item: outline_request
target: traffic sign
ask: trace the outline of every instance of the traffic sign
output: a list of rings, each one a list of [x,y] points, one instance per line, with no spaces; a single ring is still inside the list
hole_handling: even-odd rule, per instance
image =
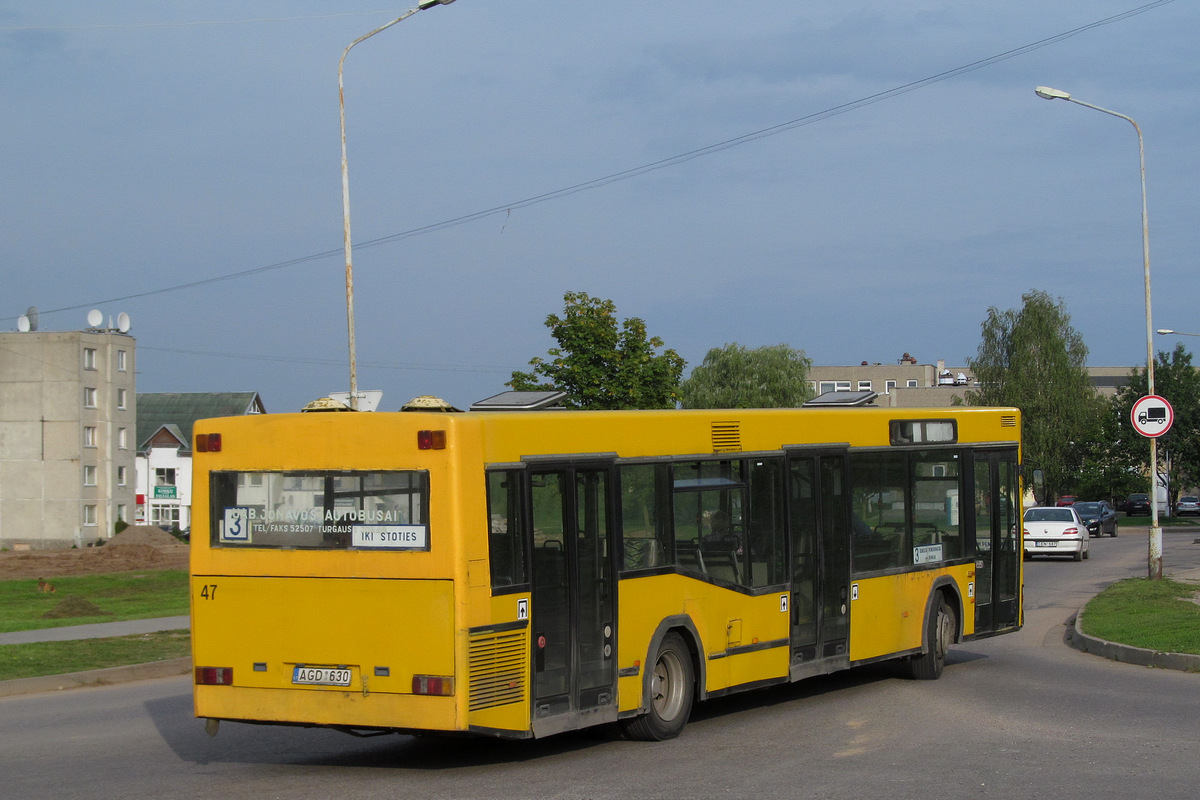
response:
[[[1135,430],[1144,437],[1156,438],[1168,432],[1173,423],[1174,417],[1173,406],[1164,398],[1157,395],[1149,395],[1139,398],[1134,404],[1131,411],[1131,421]]]

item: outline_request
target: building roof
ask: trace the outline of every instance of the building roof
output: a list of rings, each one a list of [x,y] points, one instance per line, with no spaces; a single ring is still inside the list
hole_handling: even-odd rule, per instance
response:
[[[161,431],[166,430],[175,438],[180,439],[185,450],[190,450],[193,424],[199,419],[265,413],[261,399],[257,392],[210,393],[138,393],[137,398],[137,439],[139,452],[146,450],[150,441]]]

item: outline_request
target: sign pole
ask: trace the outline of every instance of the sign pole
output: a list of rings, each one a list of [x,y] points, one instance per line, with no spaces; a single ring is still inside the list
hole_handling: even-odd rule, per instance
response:
[[[1166,399],[1153,393],[1153,385],[1149,384],[1150,393],[1138,399],[1131,408],[1131,422],[1137,433],[1150,439],[1150,496],[1151,520],[1148,543],[1148,573],[1151,580],[1162,579],[1162,531],[1159,521],[1157,499],[1159,483],[1157,457],[1157,439],[1169,431],[1173,423],[1174,415],[1173,407]]]

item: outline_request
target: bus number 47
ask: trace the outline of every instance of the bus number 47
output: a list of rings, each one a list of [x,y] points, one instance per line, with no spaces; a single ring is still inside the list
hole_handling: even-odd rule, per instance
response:
[[[201,598],[212,600],[215,599],[215,595],[217,588],[217,584],[212,584],[210,585],[203,585],[200,594]]]

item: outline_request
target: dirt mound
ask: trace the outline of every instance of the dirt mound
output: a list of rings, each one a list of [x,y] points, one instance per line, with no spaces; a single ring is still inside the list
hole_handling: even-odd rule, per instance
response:
[[[57,619],[79,617],[108,616],[113,612],[106,611],[88,601],[78,597],[67,597],[52,609],[40,616],[45,619]]]
[[[0,552],[0,580],[44,578],[50,580],[59,577],[144,570],[188,569],[189,547],[162,530],[152,526],[131,526],[115,536],[104,546],[77,549],[10,552]]]

